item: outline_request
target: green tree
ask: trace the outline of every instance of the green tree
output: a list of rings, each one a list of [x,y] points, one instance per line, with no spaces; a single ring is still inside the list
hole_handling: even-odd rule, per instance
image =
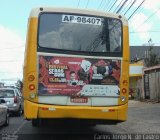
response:
[[[155,52],[154,54],[153,47],[152,39],[151,38],[148,42],[149,48],[146,53],[144,61],[145,62],[145,66],[148,67],[154,66],[159,64],[160,62],[160,60],[157,54]]]

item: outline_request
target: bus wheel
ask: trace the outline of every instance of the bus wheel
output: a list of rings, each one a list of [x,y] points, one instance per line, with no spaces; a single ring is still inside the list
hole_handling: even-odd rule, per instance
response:
[[[39,119],[32,119],[32,126],[35,127],[39,127],[40,123]]]

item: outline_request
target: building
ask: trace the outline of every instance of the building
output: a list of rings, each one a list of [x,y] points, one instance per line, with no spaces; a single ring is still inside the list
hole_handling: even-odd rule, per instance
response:
[[[4,87],[4,83],[0,82],[0,88]]]
[[[140,59],[144,59],[147,55],[148,49],[149,51],[149,46],[130,46],[130,59],[132,63],[134,60]],[[153,46],[153,52],[156,54],[160,57],[160,46]]]
[[[150,68],[144,68],[143,71],[143,75],[142,79],[143,85],[143,89],[144,89],[142,93],[144,99],[148,99],[156,101],[160,101],[160,65],[156,65],[158,66],[148,67]]]
[[[143,77],[143,73],[144,73],[143,69],[145,68],[144,60],[147,56],[148,54],[149,46],[130,46],[130,61],[131,59],[130,68],[130,89],[129,94],[130,92],[130,97],[136,99],[144,99],[148,97],[146,96],[145,95],[145,91],[144,91],[145,89],[143,83],[144,85],[143,79],[144,81]],[[153,50],[152,51],[160,57],[160,46],[153,46]]]
[[[136,99],[141,99],[142,97],[142,93],[141,95],[142,91],[142,75],[143,65],[143,61],[137,61],[139,62],[131,63],[129,67],[130,67],[130,71],[129,75],[130,79],[129,77],[130,86],[129,88],[130,92],[129,90],[130,97]]]

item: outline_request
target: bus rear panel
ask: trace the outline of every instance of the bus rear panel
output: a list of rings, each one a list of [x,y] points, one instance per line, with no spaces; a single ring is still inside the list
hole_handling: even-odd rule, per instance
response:
[[[118,15],[94,11],[59,8],[37,8],[32,10],[29,18],[27,38],[25,54],[24,69],[24,86],[23,90],[24,100],[24,115],[26,119],[32,119],[34,125],[40,119],[72,119],[92,121],[96,123],[115,123],[125,121],[127,118],[129,82],[129,58],[128,35],[128,25],[126,19]]]

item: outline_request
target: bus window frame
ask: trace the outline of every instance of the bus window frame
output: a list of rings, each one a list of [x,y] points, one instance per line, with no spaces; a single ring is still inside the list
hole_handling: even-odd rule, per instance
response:
[[[123,24],[122,20],[121,20],[117,18],[109,17],[105,16],[101,16],[89,14],[76,13],[64,12],[40,12],[38,16],[38,21],[37,38],[37,52],[55,53],[61,54],[82,55],[95,56],[99,56],[116,57],[123,57],[123,47],[124,49],[123,42],[123,26],[124,28]],[[119,20],[119,21],[121,25],[121,51],[117,52],[95,52],[81,51],[71,50],[61,49],[49,48],[40,46],[39,42],[39,38],[40,22],[40,18],[42,14],[68,14],[73,15],[90,16],[94,17],[103,18],[114,19]]]

